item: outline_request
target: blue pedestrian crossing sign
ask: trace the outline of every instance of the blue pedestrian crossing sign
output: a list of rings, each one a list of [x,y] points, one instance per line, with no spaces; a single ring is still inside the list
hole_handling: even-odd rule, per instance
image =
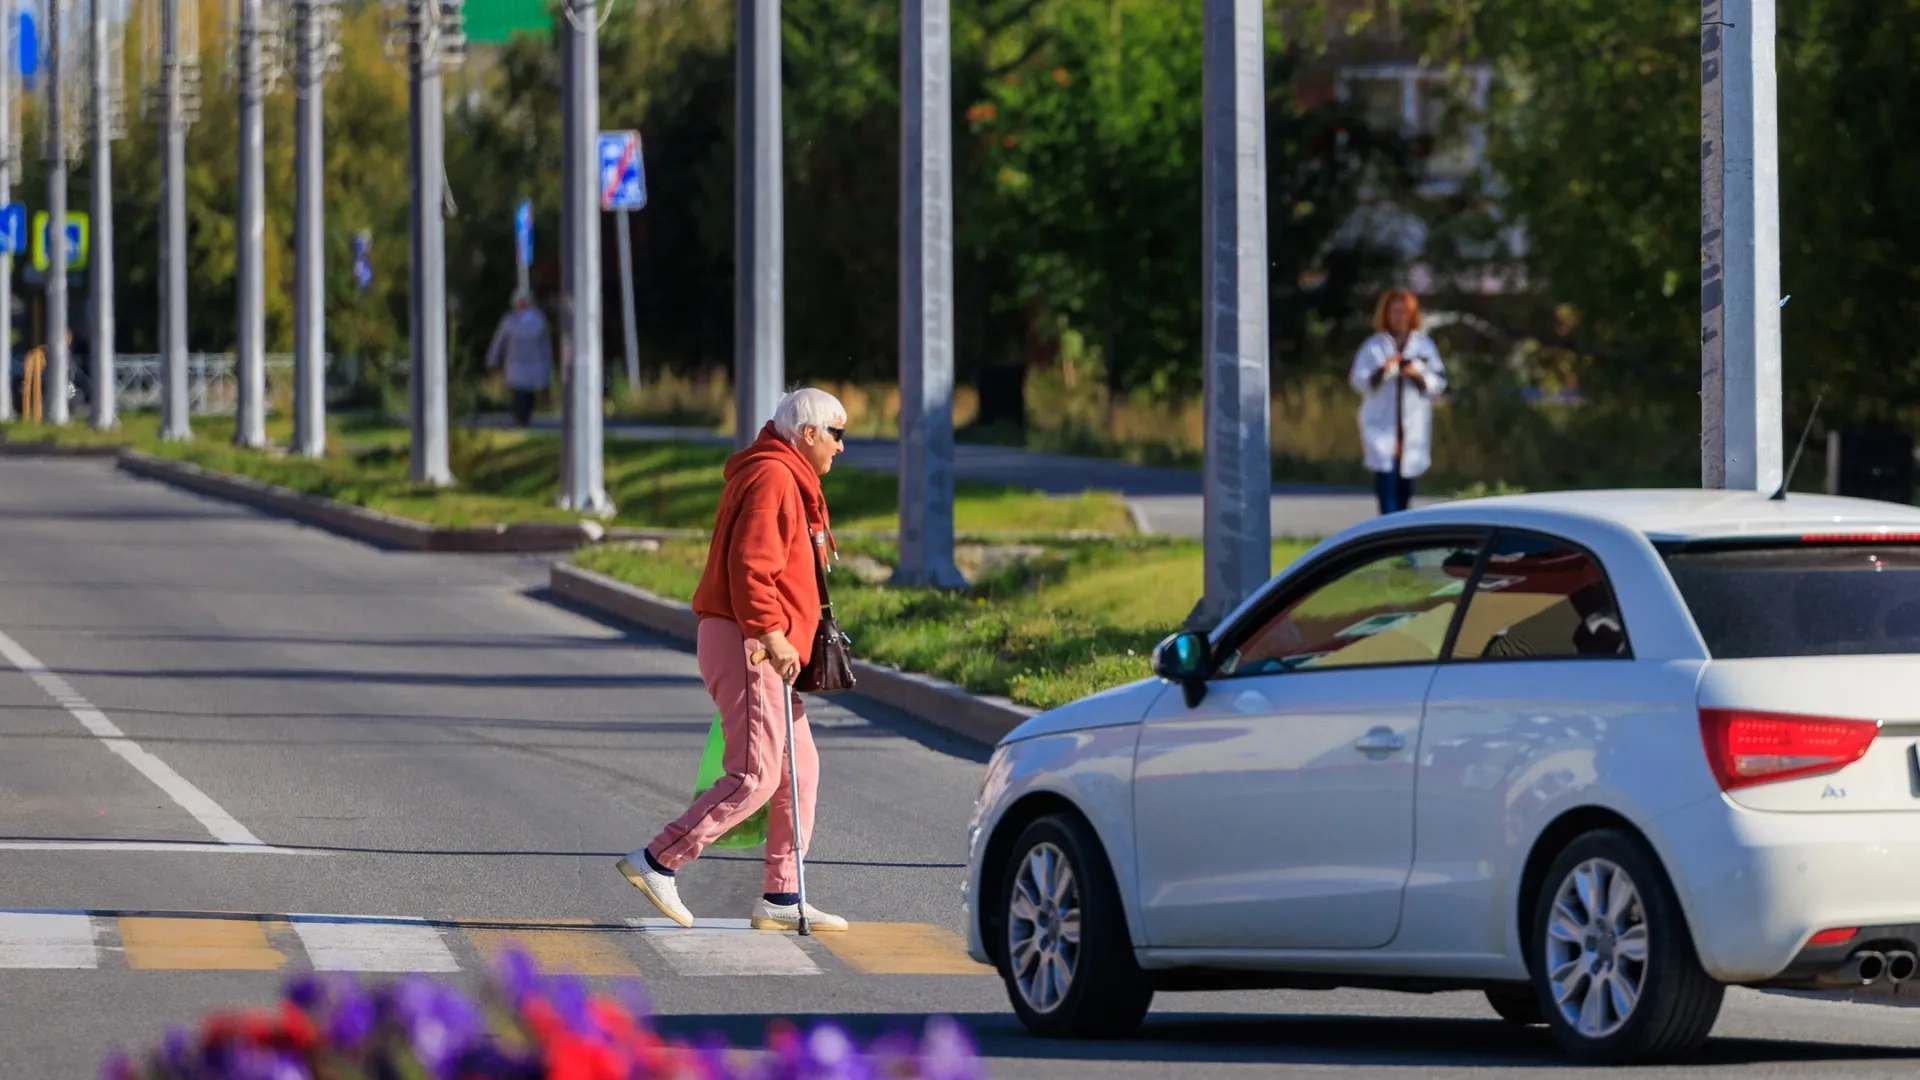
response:
[[[515,215],[515,236],[516,258],[518,265],[522,267],[530,267],[533,260],[533,209],[531,200],[523,199],[517,204]]]
[[[65,231],[67,266],[69,272],[86,268],[90,235],[88,214],[69,211],[66,216]],[[42,272],[48,270],[48,229],[49,215],[45,210],[35,212],[32,223],[31,244],[32,266]]]
[[[27,251],[27,224],[25,208],[22,203],[10,203],[0,209],[0,254],[17,255]]]
[[[598,133],[598,146],[601,205],[603,210],[637,210],[645,207],[647,199],[640,139],[638,131],[611,131]]]

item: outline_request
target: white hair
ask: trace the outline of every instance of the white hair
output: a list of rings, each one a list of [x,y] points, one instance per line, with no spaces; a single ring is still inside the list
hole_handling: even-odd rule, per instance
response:
[[[777,434],[790,442],[797,442],[802,428],[810,424],[821,428],[844,425],[848,415],[845,406],[832,394],[819,388],[805,387],[787,393],[778,403],[772,421]]]

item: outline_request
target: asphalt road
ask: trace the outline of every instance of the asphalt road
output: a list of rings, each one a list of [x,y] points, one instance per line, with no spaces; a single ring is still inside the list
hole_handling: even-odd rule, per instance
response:
[[[0,459],[0,1076],[89,1078],[111,1046],[144,1045],[211,1006],[267,1002],[286,971],[323,966],[445,971],[469,981],[503,939],[522,939],[550,962],[598,974],[641,973],[670,1031],[756,1040],[774,1016],[836,1017],[864,1036],[949,1013],[972,1028],[1000,1077],[1564,1074],[1544,1035],[1503,1027],[1475,995],[1281,994],[1163,996],[1140,1039],[1071,1045],[1027,1038],[1010,1017],[999,982],[956,954],[960,841],[983,753],[857,700],[816,704],[825,792],[810,879],[816,901],[857,921],[838,941],[735,930],[661,931],[627,922],[653,915],[611,864],[684,804],[711,711],[688,653],[548,604],[538,592],[545,568],[536,561],[390,553],[122,476],[99,464]],[[1738,992],[1700,1063],[1650,1075],[1911,1076],[1920,1063],[1920,1012]],[[741,919],[760,885],[751,852],[714,854],[683,874],[683,894],[702,919]]]

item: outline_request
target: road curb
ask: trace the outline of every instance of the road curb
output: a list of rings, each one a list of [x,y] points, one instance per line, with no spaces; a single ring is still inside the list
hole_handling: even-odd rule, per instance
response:
[[[252,479],[127,449],[118,454],[118,467],[129,474],[299,520],[370,544],[407,550],[458,553],[522,553],[570,551],[602,539],[603,530],[593,522],[526,522],[487,526],[447,527],[435,526]]]
[[[857,693],[950,732],[990,747],[1036,712],[1003,698],[975,695],[943,680],[857,659],[854,663]],[[550,587],[555,594],[588,608],[669,637],[692,642],[697,636],[698,619],[688,604],[663,597],[563,560],[550,567]]]
[[[34,441],[16,441],[0,436],[0,456],[15,457],[102,459],[117,457],[121,451],[120,447],[112,445],[75,445],[61,444],[50,440]]]

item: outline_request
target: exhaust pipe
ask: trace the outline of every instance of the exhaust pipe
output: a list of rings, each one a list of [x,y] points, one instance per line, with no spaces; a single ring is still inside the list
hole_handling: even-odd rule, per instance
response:
[[[1821,980],[1834,986],[1861,986],[1870,985],[1878,981],[1886,974],[1888,966],[1887,956],[1879,952],[1862,950],[1853,954]]]
[[[1912,951],[1898,950],[1885,953],[1885,969],[1887,977],[1896,984],[1903,983],[1914,976],[1917,967],[1920,967],[1920,960]]]

